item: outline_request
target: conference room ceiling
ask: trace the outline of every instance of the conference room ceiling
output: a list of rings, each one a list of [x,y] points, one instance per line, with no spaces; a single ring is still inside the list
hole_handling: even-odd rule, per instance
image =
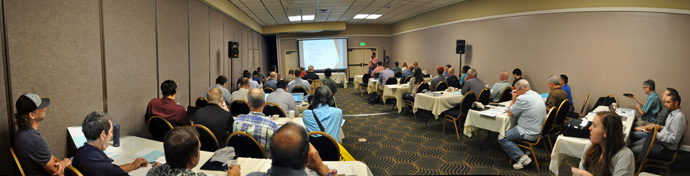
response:
[[[262,26],[292,24],[307,23],[330,22],[347,22],[347,24],[391,24],[443,7],[460,2],[465,0],[227,0],[229,1]],[[377,19],[352,19],[358,14],[379,14],[383,15]],[[304,16],[306,15],[314,15],[314,20],[290,21],[287,16]]]

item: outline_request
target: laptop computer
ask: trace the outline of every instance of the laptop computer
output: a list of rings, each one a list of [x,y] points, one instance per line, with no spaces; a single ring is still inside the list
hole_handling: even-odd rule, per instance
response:
[[[303,100],[304,94],[302,93],[292,93],[294,99],[296,104],[301,104]]]

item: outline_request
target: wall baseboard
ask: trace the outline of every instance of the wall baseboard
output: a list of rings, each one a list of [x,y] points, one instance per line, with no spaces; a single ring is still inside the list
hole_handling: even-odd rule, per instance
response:
[[[681,145],[679,149],[682,151],[689,152],[690,152],[690,145]]]

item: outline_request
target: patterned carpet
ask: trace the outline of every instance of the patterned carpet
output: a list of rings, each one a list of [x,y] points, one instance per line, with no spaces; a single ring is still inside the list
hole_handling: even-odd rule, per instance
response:
[[[411,112],[398,114],[393,108],[395,102],[391,101],[385,106],[381,103],[374,105],[367,104],[367,95],[362,96],[349,84],[349,88],[339,89],[336,98],[338,107],[342,109],[346,120],[343,129],[346,137],[342,141],[342,145],[351,153],[354,158],[367,164],[374,175],[554,175],[548,170],[550,158],[540,143],[535,149],[540,170],[538,172],[534,162],[521,170],[514,170],[509,162],[509,158],[497,142],[497,133],[489,133],[485,131],[478,131],[478,135],[470,138],[462,134],[462,126],[459,130],[461,136],[459,142],[452,123],[447,124],[445,133],[442,132],[442,121],[433,120],[433,116],[418,113],[416,119]],[[672,175],[690,175],[690,170],[680,168],[690,166],[690,153],[681,152],[676,161],[671,167]],[[569,167],[576,167],[579,162],[578,158],[566,158],[559,167],[562,175],[571,175]],[[431,118],[426,126],[425,124],[426,118]],[[359,142],[360,137],[367,140],[363,142]],[[647,169],[655,173],[660,173],[653,169]],[[377,113],[377,115],[360,115]]]

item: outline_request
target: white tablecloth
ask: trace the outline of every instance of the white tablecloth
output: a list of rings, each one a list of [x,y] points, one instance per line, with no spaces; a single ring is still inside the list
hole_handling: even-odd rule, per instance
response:
[[[377,79],[371,78],[370,78],[368,83],[367,92],[367,93],[371,94],[369,93],[376,93],[378,89],[379,85],[380,87],[380,83]]]
[[[131,163],[135,160],[128,157],[144,149],[150,148],[155,150],[164,151],[163,142],[152,140],[134,136],[125,136],[120,139],[120,147],[109,146],[104,152],[110,156],[113,155],[120,155],[114,158],[113,164],[120,165]],[[195,167],[192,170],[196,172],[202,172],[211,174],[222,175],[226,172],[201,170],[201,166],[213,156],[213,152],[200,151],[200,163]],[[151,169],[152,165],[150,163],[149,166],[135,170],[128,173],[131,175],[145,175]]]
[[[363,83],[362,81],[363,75],[355,75],[354,79],[353,80],[354,87],[355,89],[359,89],[360,88],[359,84]]]
[[[345,89],[346,87],[347,89],[348,78],[347,78],[345,73],[332,73],[331,75],[331,79],[332,79],[337,83],[342,83]],[[325,77],[324,73],[317,73],[320,79],[326,78]]]
[[[582,155],[586,145],[592,142],[587,138],[581,138],[559,135],[553,148],[549,169],[558,176],[558,168],[562,159],[565,158],[565,155],[580,158]],[[623,128],[624,135],[624,139],[627,140],[629,139],[629,132],[635,118],[635,111],[631,109],[617,109],[617,113],[622,116],[626,117],[623,122],[624,130]],[[593,110],[596,112],[603,111],[607,111],[608,107],[604,106],[600,106]],[[590,113],[582,119],[591,121],[594,117],[595,113]]]
[[[484,129],[495,132],[498,132],[502,139],[506,131],[516,124],[516,118],[510,118],[506,113],[493,117],[483,116],[479,114],[480,111],[473,110],[469,110],[466,120],[464,124],[464,128],[463,132],[466,136],[471,137],[473,132],[478,128]],[[506,107],[510,105],[510,101],[506,101],[506,102],[499,103]]]
[[[337,169],[339,175],[342,174],[364,176],[369,176],[373,175],[367,166],[367,165],[359,161],[324,161],[323,163],[328,167]],[[271,166],[271,159],[244,158],[237,158],[238,162],[241,167],[241,175],[246,175],[252,172],[266,172]]]
[[[430,110],[437,120],[439,115],[443,112],[454,107],[455,106],[461,103],[463,95],[459,94],[455,94],[450,92],[440,91],[434,92],[435,93],[443,93],[438,96],[434,96],[429,93],[419,93],[415,95],[415,100],[413,108],[413,112],[417,112],[418,109]]]
[[[402,110],[404,106],[404,102],[403,97],[402,99],[403,94],[408,93],[410,89],[407,85],[408,84],[398,84],[396,85],[388,85],[384,86],[383,95],[382,97],[384,100],[390,98],[395,98],[396,100],[396,106],[398,110],[398,113],[402,112]]]

